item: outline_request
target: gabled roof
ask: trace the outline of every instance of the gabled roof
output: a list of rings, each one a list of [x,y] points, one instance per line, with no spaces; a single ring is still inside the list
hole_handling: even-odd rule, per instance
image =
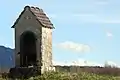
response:
[[[12,27],[13,29],[19,20],[22,14],[25,12],[26,8],[28,8],[30,12],[34,15],[40,24],[44,27],[50,28],[53,29],[54,27],[50,20],[44,12],[43,10],[38,8],[39,7],[35,7],[31,6],[33,7],[27,6],[25,6],[24,10],[23,10],[18,18]]]

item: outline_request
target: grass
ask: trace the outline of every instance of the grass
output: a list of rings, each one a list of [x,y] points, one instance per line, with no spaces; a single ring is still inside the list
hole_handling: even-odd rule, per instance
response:
[[[46,72],[40,76],[39,76],[32,77],[26,80],[120,80],[120,78],[118,75],[117,77],[108,75],[99,75],[91,73],[87,73],[83,72],[77,74],[77,73],[62,72]],[[6,78],[6,79],[1,77],[0,80],[8,80],[8,78]],[[21,80],[25,80],[27,79],[23,79]]]

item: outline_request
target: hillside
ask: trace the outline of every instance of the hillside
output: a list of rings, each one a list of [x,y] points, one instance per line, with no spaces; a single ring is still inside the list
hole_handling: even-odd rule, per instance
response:
[[[2,46],[0,46],[0,72],[3,72],[14,66],[14,53],[13,55],[14,51],[13,49]]]

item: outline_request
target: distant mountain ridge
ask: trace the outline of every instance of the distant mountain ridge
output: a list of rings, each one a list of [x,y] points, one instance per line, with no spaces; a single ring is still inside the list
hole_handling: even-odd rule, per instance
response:
[[[9,48],[4,46],[0,46],[0,72],[5,72],[9,70],[7,69],[11,69],[10,68],[15,66],[15,64],[14,60],[15,62],[14,49]],[[112,65],[112,63],[107,63],[109,62],[105,63],[108,65]],[[58,64],[58,66],[63,66],[62,65],[62,64]],[[55,67],[56,66],[57,66],[55,63],[53,63]],[[90,66],[93,67],[100,67],[98,66]],[[67,65],[67,64],[66,63],[66,65]],[[81,65],[81,67],[82,67],[82,66]],[[84,65],[84,67],[85,67],[85,66]],[[118,66],[117,65],[117,67],[118,67]],[[120,66],[119,67],[120,69]]]
[[[0,46],[0,73],[2,71],[3,73],[3,70],[13,67],[14,67],[14,49],[9,48],[4,46]]]

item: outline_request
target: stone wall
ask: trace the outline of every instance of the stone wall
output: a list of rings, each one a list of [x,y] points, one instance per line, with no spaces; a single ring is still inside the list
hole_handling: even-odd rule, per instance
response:
[[[20,66],[20,55],[17,53],[20,52],[20,37],[23,32],[27,31],[31,31],[32,32],[39,38],[38,36],[42,35],[40,34],[42,25],[40,25],[32,13],[27,9],[25,11],[20,18],[19,21],[15,26],[15,58],[16,56],[15,60],[15,64],[16,66]],[[38,51],[39,49],[40,51],[40,44],[39,43],[36,45],[37,47],[37,54],[41,53]],[[31,19],[27,19],[24,17],[26,17],[29,16],[31,17]],[[40,41],[39,39],[38,42]]]
[[[41,46],[42,50],[41,48],[42,54],[42,71],[46,71],[47,69],[45,68],[53,66],[52,65],[52,29],[42,27],[42,45]]]

